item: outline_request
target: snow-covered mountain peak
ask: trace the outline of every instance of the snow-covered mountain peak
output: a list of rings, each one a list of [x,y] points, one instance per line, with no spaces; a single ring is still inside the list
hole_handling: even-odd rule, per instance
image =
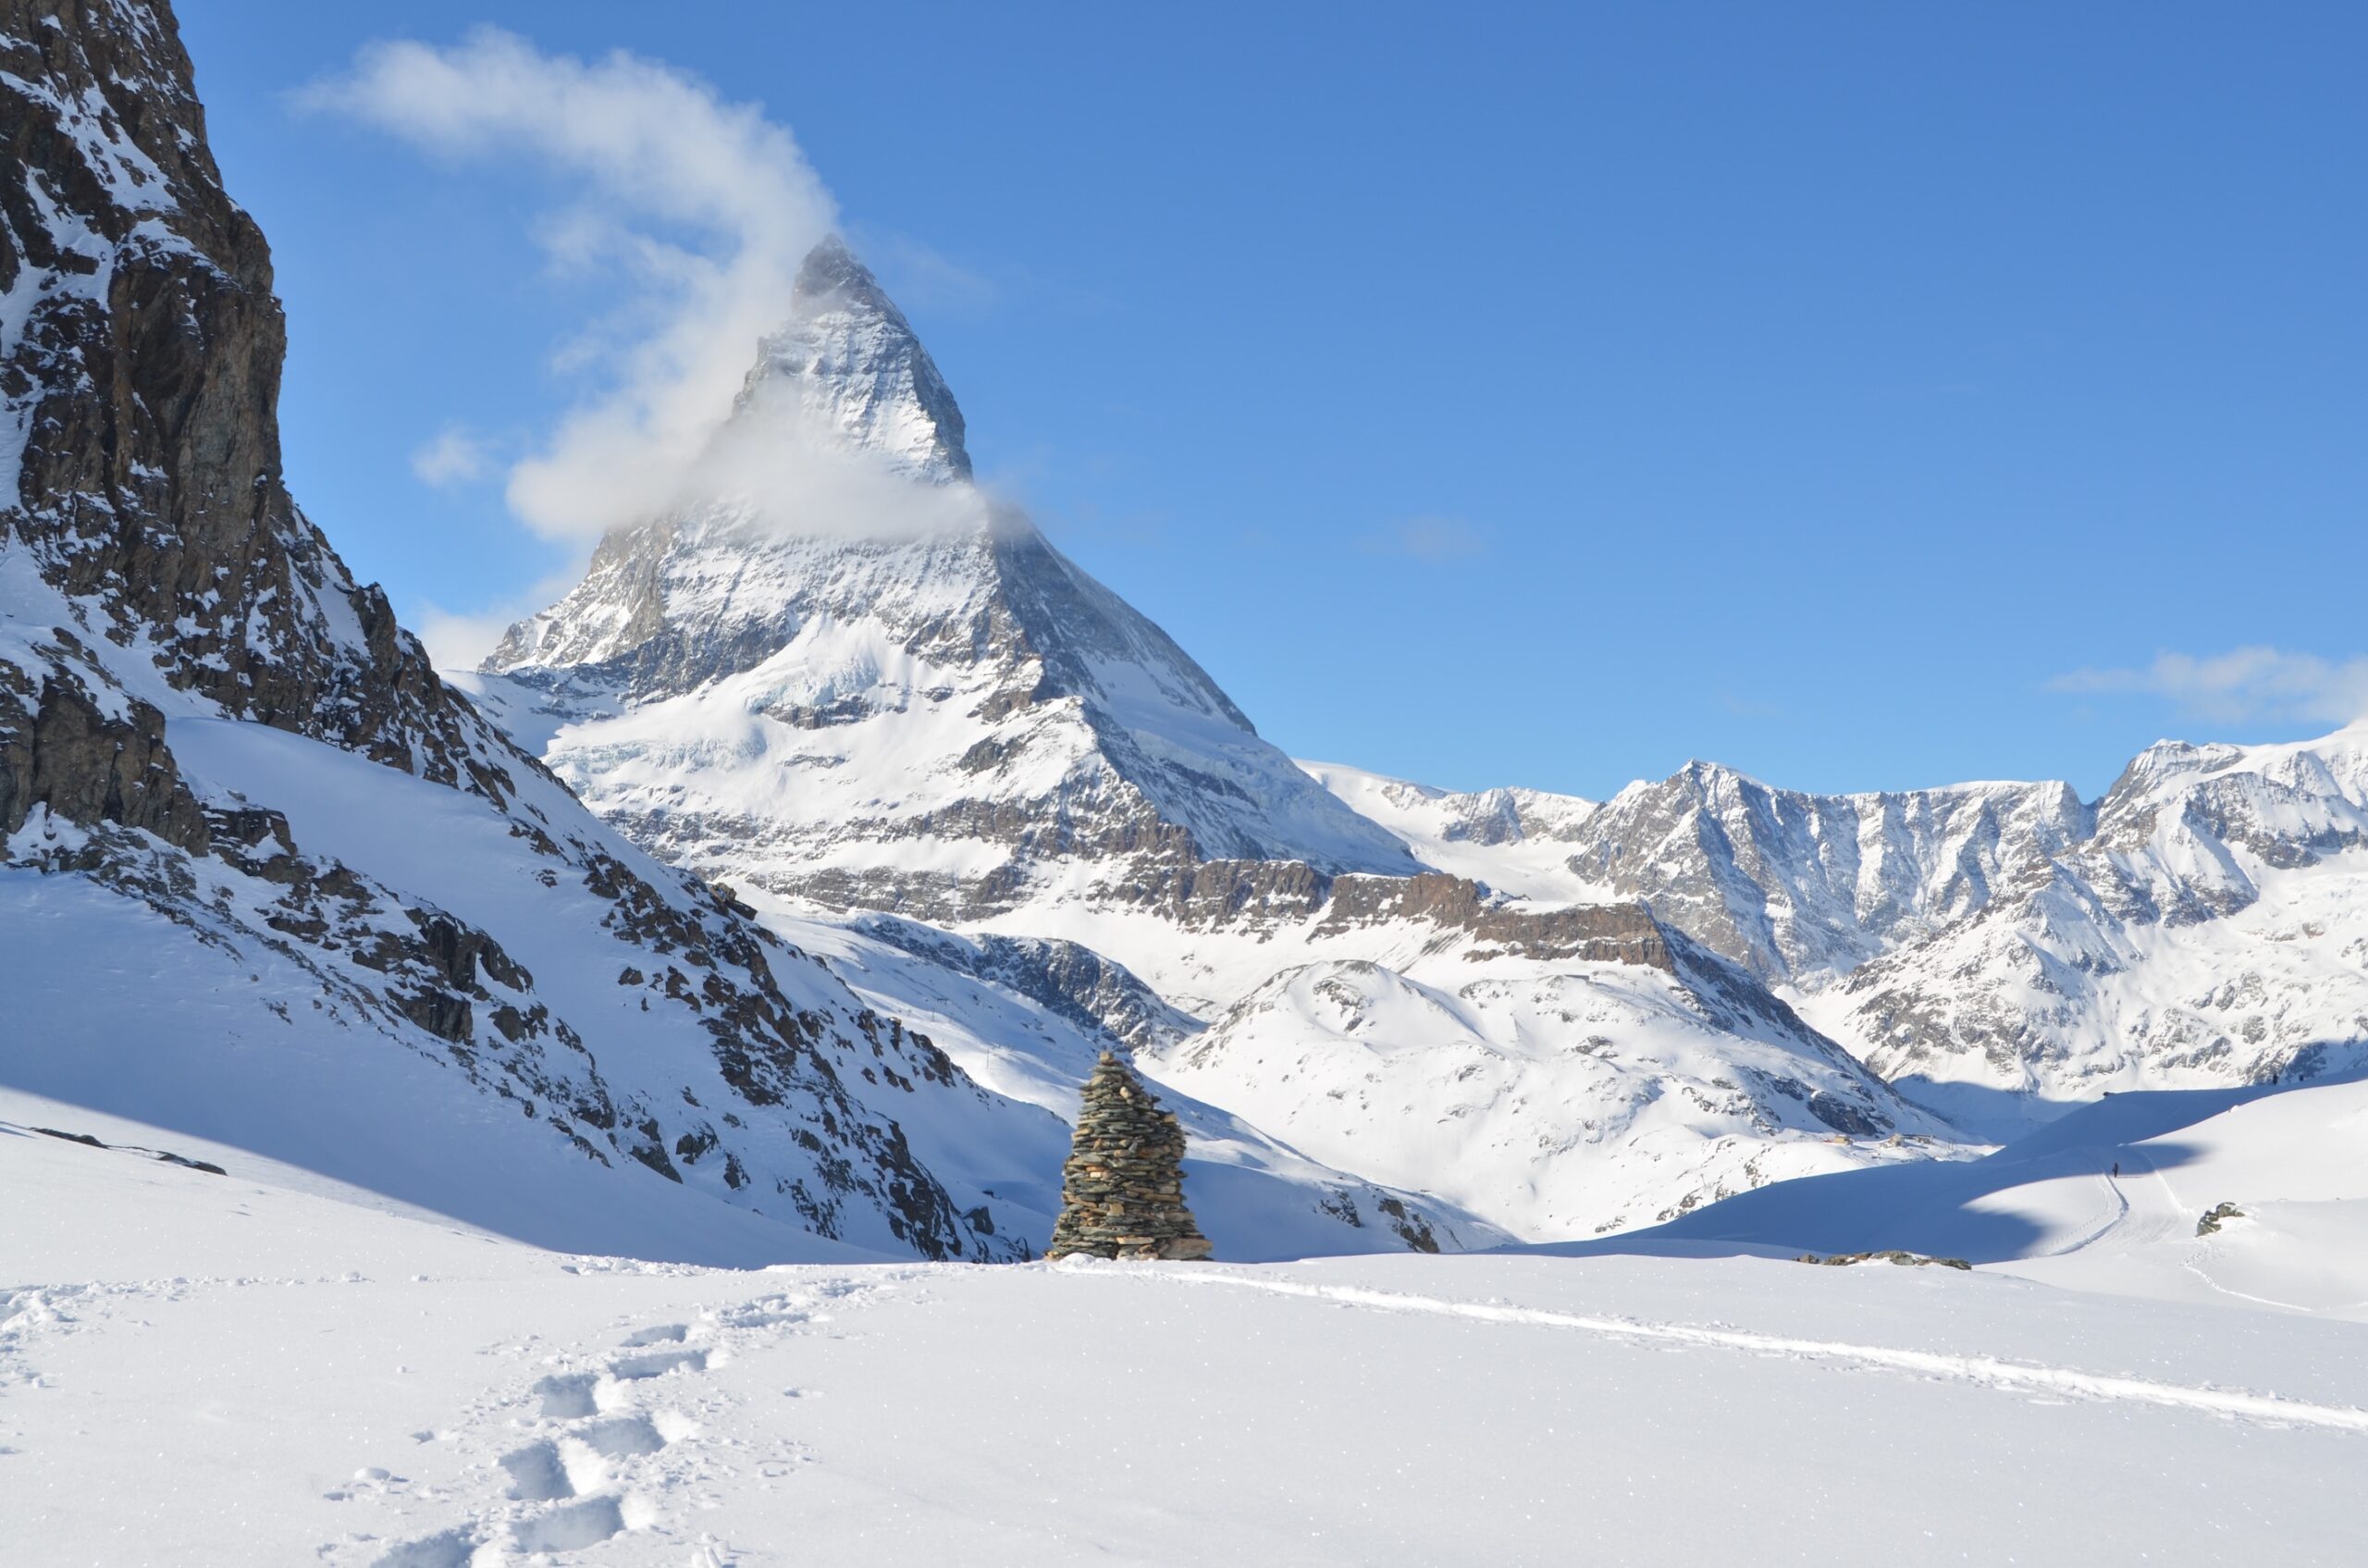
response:
[[[944,377],[905,316],[868,269],[835,234],[820,242],[807,257],[796,279],[790,317],[764,340],[735,406],[734,423],[789,415],[843,440],[853,450],[879,456],[896,473],[939,485],[968,480],[971,473],[963,416]]]
[[[2315,740],[2248,746],[2159,741],[2131,759],[2099,807],[2101,828],[2152,811],[2167,801],[2226,781],[2250,777],[2286,790],[2368,805],[2368,723],[2362,722]]]
[[[781,893],[937,919],[1008,907],[1047,867],[1073,859],[1113,862],[1135,899],[1206,860],[1301,862],[1319,872],[1418,870],[1405,846],[1301,774],[1166,634],[1061,554],[1022,514],[994,505],[969,482],[960,412],[910,325],[845,245],[832,239],[807,258],[787,325],[763,340],[738,407],[714,444],[700,499],[605,538],[582,582],[556,605],[512,628],[485,665],[484,696],[592,802],[669,855]]]

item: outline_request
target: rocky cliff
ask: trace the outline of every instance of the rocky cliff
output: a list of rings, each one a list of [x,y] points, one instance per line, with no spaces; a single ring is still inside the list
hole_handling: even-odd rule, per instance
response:
[[[1024,1253],[1030,1216],[995,1217],[980,1192],[940,1179],[897,1118],[930,1101],[1031,1122],[1042,1113],[989,1097],[926,1040],[867,1008],[818,965],[761,930],[734,900],[619,840],[438,678],[376,587],[358,585],[283,485],[276,411],[284,332],[264,237],[223,191],[174,18],[161,0],[0,4],[0,953],[15,1022],[0,1056],[8,1080],[311,1158],[331,1173],[573,1246],[627,1241],[653,1255],[779,1256],[813,1236],[935,1257]],[[505,1201],[500,1182],[550,1183],[556,1206]]]

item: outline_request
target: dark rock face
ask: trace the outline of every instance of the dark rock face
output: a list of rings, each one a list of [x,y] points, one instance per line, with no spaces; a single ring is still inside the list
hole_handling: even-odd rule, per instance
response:
[[[264,237],[222,189],[178,30],[165,0],[0,0],[0,854],[50,874],[80,876],[149,907],[192,945],[256,955],[300,999],[255,1004],[298,1031],[340,1031],[430,1057],[595,1163],[633,1161],[824,1235],[896,1243],[930,1258],[1019,1256],[982,1207],[963,1215],[886,1107],[918,1095],[987,1100],[929,1041],[870,1012],[808,957],[760,931],[746,908],[691,877],[647,868],[438,676],[376,587],[357,585],[283,485],[276,413],[285,334]],[[579,941],[627,945],[641,994],[630,1012],[513,958],[521,931],[439,907],[389,873],[308,851],[279,809],[222,785],[191,786],[168,738],[182,723],[269,725],[466,795],[510,855],[496,873],[548,889],[553,911],[594,906]]]
[[[917,444],[903,454],[914,473],[936,480],[968,479],[971,475],[964,418],[950,389],[905,317],[870,273],[835,234],[820,242],[803,262],[793,287],[792,314],[795,325],[763,341],[758,365],[749,375],[741,398],[745,404],[778,385],[802,389],[833,378],[859,355],[865,361],[862,383],[851,389],[856,394],[818,411],[860,439],[883,414],[894,417],[907,404],[920,415]]]
[[[1186,1139],[1174,1115],[1163,1111],[1140,1080],[1111,1053],[1104,1052],[1083,1089],[1072,1154],[1064,1167],[1063,1205],[1046,1255],[1054,1257],[1075,1253],[1134,1260],[1190,1260],[1209,1257],[1212,1245],[1199,1232],[1179,1191]]]
[[[203,114],[169,11],[127,0],[0,0],[0,150],[27,178],[0,182],[0,289],[28,305],[21,328],[0,347],[0,429],[24,432],[17,472],[0,476],[8,533],[56,594],[90,610],[89,633],[117,645],[130,662],[239,716],[320,738],[424,776],[503,798],[514,770],[531,767],[444,686],[376,587],[358,586],[290,499],[282,479],[276,409],[285,335],[266,245],[252,219],[227,198],[204,140]],[[49,744],[0,704],[0,749],[17,784],[0,783],[9,832],[37,797],[25,782]],[[92,802],[54,789],[43,798],[62,816]],[[141,737],[110,722],[110,735],[136,753]],[[53,779],[74,764],[46,764]]]
[[[1110,889],[1115,901],[1143,905],[1185,926],[1212,926],[1241,921],[1289,921],[1307,919],[1322,907],[1336,880],[1300,860],[1205,859],[1188,855],[1135,866],[1130,876]]]
[[[145,831],[171,845],[200,852],[207,847],[208,836],[202,811],[184,785],[165,739],[165,718],[154,706],[133,699],[125,701],[119,716],[110,716],[94,702],[89,690],[71,679],[50,674],[43,678],[29,718],[0,718],[0,840],[14,834],[36,808],[73,823],[114,822]],[[15,665],[0,665],[0,692],[30,677]]]

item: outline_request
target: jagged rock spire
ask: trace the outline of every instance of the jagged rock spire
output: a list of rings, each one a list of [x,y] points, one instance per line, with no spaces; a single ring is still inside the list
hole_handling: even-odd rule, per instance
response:
[[[964,418],[947,385],[904,315],[840,238],[832,234],[808,253],[795,282],[789,320],[760,342],[758,363],[746,378],[738,404],[739,417],[767,417],[787,410],[915,477],[944,484],[970,478]]]
[[[1187,1141],[1175,1115],[1164,1111],[1137,1077],[1111,1052],[1104,1051],[1082,1090],[1072,1153],[1064,1167],[1063,1205],[1046,1255],[1053,1257],[1082,1253],[1108,1258],[1189,1260],[1209,1257],[1213,1246],[1200,1232],[1180,1194],[1181,1163]]]

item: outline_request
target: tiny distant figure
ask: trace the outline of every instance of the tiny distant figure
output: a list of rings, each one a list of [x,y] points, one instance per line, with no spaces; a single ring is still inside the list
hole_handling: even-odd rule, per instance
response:
[[[2112,1167],[2112,1175],[2114,1179],[2117,1179],[2120,1173],[2118,1162],[2116,1160]]]

